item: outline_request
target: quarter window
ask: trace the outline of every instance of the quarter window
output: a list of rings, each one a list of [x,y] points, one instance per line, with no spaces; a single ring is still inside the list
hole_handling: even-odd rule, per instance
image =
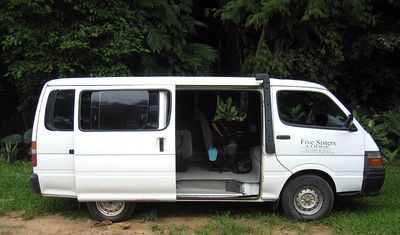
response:
[[[278,100],[278,105],[279,115],[282,121],[289,124],[336,128],[344,127],[347,118],[343,111],[327,96],[323,93],[306,91],[279,91],[277,96]]]
[[[68,131],[73,130],[74,103],[75,90],[54,90],[50,92],[48,100],[46,106],[45,121],[45,125],[48,130],[53,130],[53,131],[57,130]]]
[[[100,130],[104,131],[117,130],[151,130],[158,129],[159,123],[159,91],[133,90],[104,90],[102,91],[84,91],[81,96],[80,127],[83,130]]]

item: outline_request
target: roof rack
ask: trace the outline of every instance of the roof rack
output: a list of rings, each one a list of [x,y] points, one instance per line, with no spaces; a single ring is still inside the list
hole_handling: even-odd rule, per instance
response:
[[[256,78],[254,79],[258,80],[262,80],[263,82],[264,83],[268,83],[269,85],[269,80],[270,78],[268,74],[256,74]]]

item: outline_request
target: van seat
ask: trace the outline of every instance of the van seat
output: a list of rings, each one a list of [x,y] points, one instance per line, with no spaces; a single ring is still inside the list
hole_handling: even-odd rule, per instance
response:
[[[187,169],[188,159],[192,157],[193,153],[192,143],[191,132],[187,130],[176,130],[176,168],[178,172],[185,172]]]
[[[238,148],[236,143],[234,140],[230,139],[228,144],[223,142],[223,146],[217,146],[217,141],[213,139],[212,131],[209,123],[206,117],[202,111],[197,110],[196,114],[200,123],[204,142],[206,151],[211,147],[222,147],[219,149],[223,151],[220,152],[220,156],[222,156],[221,160],[214,162],[210,161],[210,170],[217,170],[224,171],[222,170],[230,171],[232,167]],[[221,137],[224,138],[224,136]]]

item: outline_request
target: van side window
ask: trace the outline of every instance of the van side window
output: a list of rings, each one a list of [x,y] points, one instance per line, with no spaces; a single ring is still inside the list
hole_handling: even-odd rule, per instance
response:
[[[278,100],[278,108],[280,119],[285,123],[290,124],[310,126],[334,128],[340,128],[345,126],[345,122],[347,118],[343,111],[327,96],[323,93],[306,91],[279,91],[277,96]]]
[[[158,129],[159,123],[159,91],[135,90],[105,90],[101,91],[85,91],[81,93],[80,124],[80,128],[83,130],[99,130],[103,131],[122,130],[154,130]]]
[[[45,119],[45,126],[48,130],[57,131],[55,130],[68,131],[72,131],[73,129],[74,104],[75,90],[52,90],[49,95],[46,106]]]

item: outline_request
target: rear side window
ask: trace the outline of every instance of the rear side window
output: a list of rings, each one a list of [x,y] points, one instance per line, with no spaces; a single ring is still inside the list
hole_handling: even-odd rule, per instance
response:
[[[343,111],[336,105],[336,103],[323,93],[306,91],[279,91],[277,96],[278,100],[278,105],[279,115],[282,121],[288,124],[322,127],[333,128],[337,128],[344,127],[347,118]]]
[[[99,130],[103,131],[122,130],[154,130],[158,129],[159,123],[159,91],[135,90],[105,90],[101,91],[85,91],[81,93],[80,126],[81,130]]]
[[[73,129],[74,104],[75,90],[52,90],[49,95],[46,106],[45,119],[45,127],[49,130],[56,131],[72,131]]]

